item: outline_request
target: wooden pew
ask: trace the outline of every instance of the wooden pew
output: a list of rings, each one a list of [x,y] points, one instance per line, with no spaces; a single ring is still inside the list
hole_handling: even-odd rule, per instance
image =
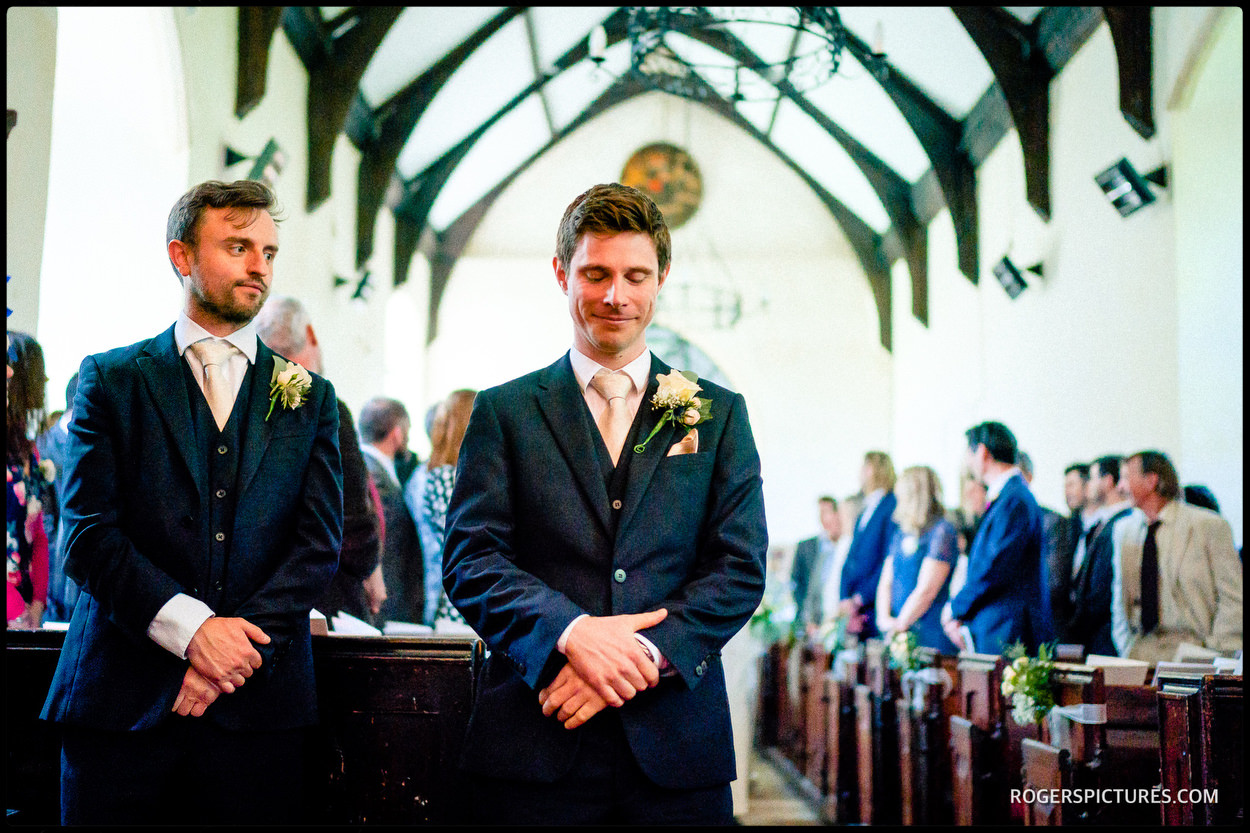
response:
[[[1238,824],[1244,822],[1244,733],[1243,678],[1239,675],[1206,675],[1197,680],[1165,678],[1158,696],[1162,787],[1173,800],[1160,806],[1164,825]],[[1192,790],[1201,790],[1204,798],[1197,801],[1178,801],[1183,789],[1189,797]],[[1207,795],[1218,800],[1204,800]]]
[[[931,684],[918,680],[902,690],[903,697],[895,702],[898,720],[901,823],[905,825],[950,825],[954,818],[951,797],[949,734],[949,717],[958,714],[961,698],[957,657],[940,655],[930,648],[919,648],[918,652],[923,668],[941,671],[951,682],[950,688],[944,690],[941,684]]]
[[[1107,703],[1106,745],[1098,773],[1099,784],[1103,787],[1136,791],[1155,788],[1161,784],[1158,691],[1151,685],[1106,685]],[[1162,820],[1158,805],[1143,800],[1102,808],[1102,821],[1131,826],[1158,826]]]
[[[755,744],[761,750],[775,748],[779,745],[780,731],[780,713],[781,705],[779,701],[780,657],[780,647],[774,642],[768,646],[760,658],[759,700]]]
[[[855,690],[857,755],[859,798],[859,824],[897,824],[901,823],[898,730],[896,702],[899,691],[897,671],[889,667],[887,646],[881,639],[869,639],[865,647],[865,682]]]
[[[1100,805],[1085,801],[1065,802],[1061,791],[1097,787],[1105,742],[1105,724],[1083,724],[1061,718],[1043,720],[1038,727],[1040,738],[1022,737],[1020,743],[1021,773],[1021,791],[1020,814],[1027,825],[1088,824],[1095,820]],[[1055,662],[1051,679],[1056,705],[1062,707],[1083,704],[1105,706],[1106,700],[1102,668]]]
[[[826,711],[826,766],[825,787],[820,814],[823,820],[832,824],[854,824],[859,822],[855,693],[856,687],[863,679],[862,649],[858,647],[843,650],[827,676],[828,707]]]
[[[1000,688],[1005,659],[1001,656],[962,652],[958,659],[960,694],[959,713],[949,717],[949,733],[954,823],[960,826],[1007,823],[1009,816],[1007,773],[1007,716]]]
[[[313,646],[321,722],[311,733],[307,796],[308,822],[325,825],[392,824],[440,824],[462,818],[463,800],[457,766],[483,656],[482,642],[466,637],[377,637],[313,636]],[[60,736],[56,726],[37,720],[65,637],[62,631],[6,632],[5,663],[6,800],[9,823],[54,826],[59,822]]]
[[[828,791],[827,781],[828,771],[827,751],[828,713],[830,698],[830,679],[831,657],[822,644],[814,643],[808,647],[807,659],[802,670],[805,695],[804,719],[805,741],[805,765],[804,774],[818,800],[822,800]]]

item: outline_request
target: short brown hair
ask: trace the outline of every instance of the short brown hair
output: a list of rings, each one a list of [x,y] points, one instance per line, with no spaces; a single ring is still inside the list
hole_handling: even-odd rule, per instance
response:
[[[628,186],[613,183],[596,185],[579,196],[567,207],[557,233],[556,257],[561,268],[567,270],[579,240],[586,232],[609,235],[625,232],[638,232],[648,235],[653,241],[657,256],[659,275],[663,275],[671,260],[671,236],[663,215],[653,201],[643,192]]]
[[[199,230],[205,210],[209,208],[228,208],[232,210],[227,219],[233,220],[241,214],[250,217],[255,210],[267,210],[276,223],[281,219],[276,215],[276,197],[271,189],[263,183],[255,180],[239,180],[232,183],[210,180],[197,185],[184,194],[172,208],[167,221],[166,244],[177,239],[190,248],[197,246]],[[171,265],[181,283],[183,277],[171,259]]]
[[[1181,497],[1181,491],[1178,473],[1169,458],[1161,452],[1153,450],[1144,450],[1131,455],[1128,459],[1140,459],[1143,474],[1155,474],[1158,478],[1155,492],[1167,500],[1172,500]]]

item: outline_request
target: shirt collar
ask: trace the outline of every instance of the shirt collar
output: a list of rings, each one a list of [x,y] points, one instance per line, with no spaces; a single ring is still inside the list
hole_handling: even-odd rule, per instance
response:
[[[570,361],[581,391],[585,394],[596,372],[605,368],[573,347],[570,351]],[[650,350],[646,349],[635,359],[620,370],[625,373],[631,378],[634,386],[634,392],[645,391],[648,383],[648,376],[650,372],[652,355]]]
[[[174,336],[179,355],[183,355],[189,346],[206,338],[216,338],[188,316],[184,310],[179,315],[174,327]],[[257,323],[255,318],[244,326],[223,338],[245,355],[249,363],[255,364],[257,349]]]
[[[995,501],[1010,478],[1015,475],[1022,475],[1020,468],[1017,466],[1013,466],[1003,472],[998,477],[986,480],[987,496],[987,502],[991,502]]]

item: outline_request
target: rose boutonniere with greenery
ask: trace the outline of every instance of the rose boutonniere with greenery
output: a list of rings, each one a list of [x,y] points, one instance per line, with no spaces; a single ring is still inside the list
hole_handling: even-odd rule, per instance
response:
[[[280,402],[285,409],[294,409],[303,404],[304,399],[311,389],[312,379],[308,371],[297,363],[287,361],[275,355],[274,360],[275,364],[270,387],[270,406],[265,418],[267,422],[276,405]]]
[[[694,396],[703,389],[697,383],[698,376],[690,371],[673,371],[668,374],[656,374],[660,386],[651,401],[653,409],[662,410],[662,415],[646,439],[634,447],[635,453],[642,453],[653,437],[667,424],[675,424],[683,426],[688,434],[692,428],[711,418],[711,399]]]
[[[1038,723],[1055,704],[1051,683],[1051,676],[1053,668],[1053,650],[1049,644],[1040,645],[1037,659],[1029,658],[1022,644],[1017,643],[1004,654],[1013,660],[1003,673],[1001,691],[1004,696],[1012,697],[1012,718],[1018,725],[1025,726]]]

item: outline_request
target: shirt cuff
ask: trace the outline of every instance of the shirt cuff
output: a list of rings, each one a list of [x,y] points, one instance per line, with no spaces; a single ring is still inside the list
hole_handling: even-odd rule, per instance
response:
[[[557,642],[557,649],[561,654],[565,654],[567,641],[569,634],[574,626],[584,618],[588,618],[589,614],[583,613],[570,622],[566,627],[560,636]]]
[[[662,670],[667,667],[668,663],[666,659],[655,645],[650,640],[636,632],[634,636],[655,663],[658,668]]]
[[[187,648],[194,635],[205,621],[215,615],[212,609],[199,600],[185,594],[180,593],[169,600],[158,612],[148,627],[147,634],[152,640],[181,659],[185,659]]]

